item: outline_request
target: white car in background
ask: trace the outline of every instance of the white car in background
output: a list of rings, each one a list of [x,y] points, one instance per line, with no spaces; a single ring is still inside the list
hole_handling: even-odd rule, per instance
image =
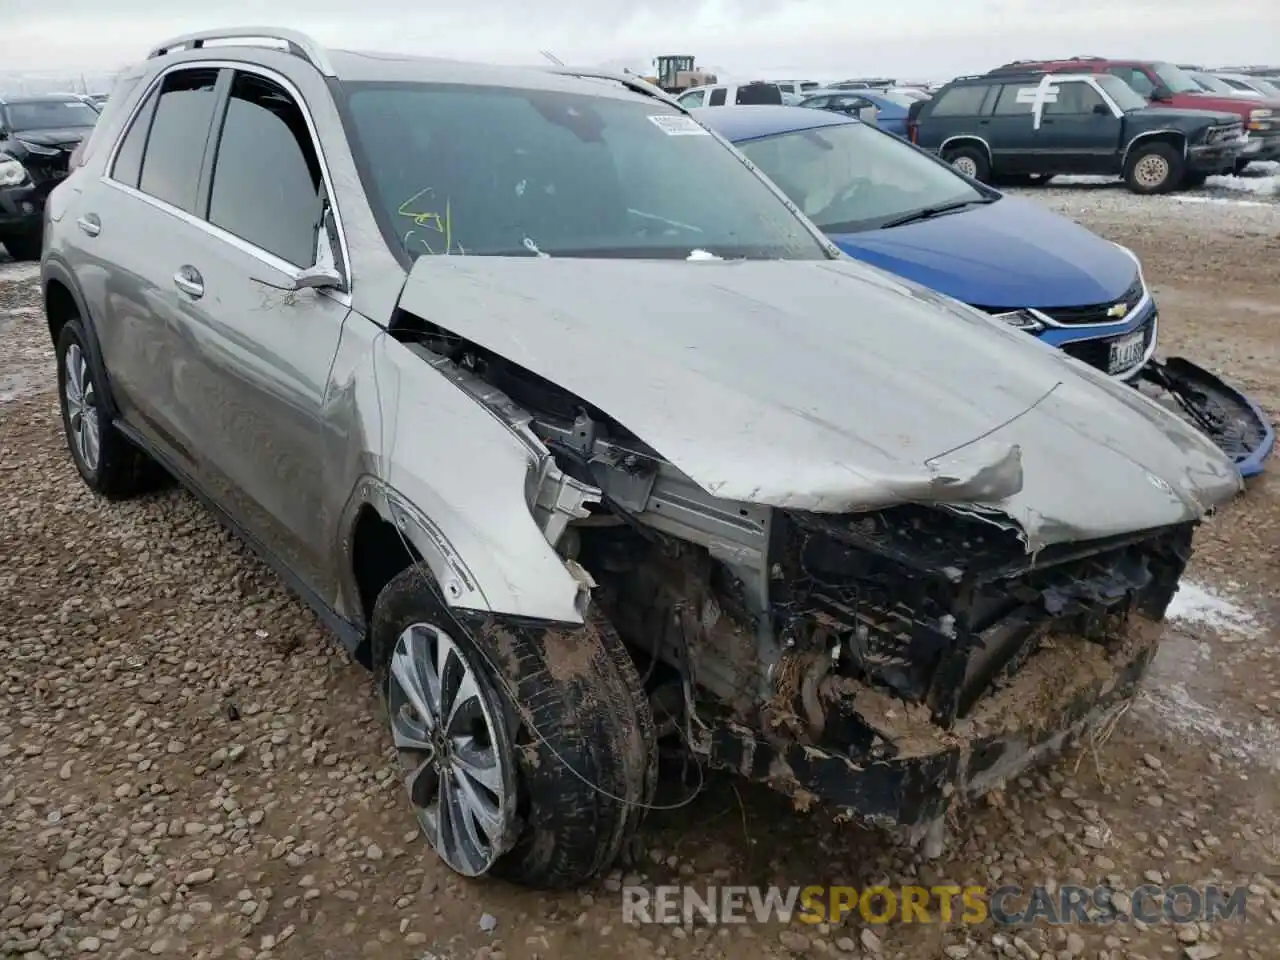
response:
[[[702,107],[746,105],[782,105],[787,102],[781,89],[777,83],[762,81],[754,81],[746,84],[717,84],[690,88],[678,96],[679,103],[687,109]]]
[[[1280,99],[1280,85],[1268,78],[1245,74],[1225,72],[1217,72],[1212,75],[1229,86],[1237,93],[1257,98]]]

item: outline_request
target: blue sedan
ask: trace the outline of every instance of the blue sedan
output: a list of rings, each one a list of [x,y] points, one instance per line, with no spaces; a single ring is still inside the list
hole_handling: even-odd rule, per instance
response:
[[[944,163],[900,139],[840,113],[783,106],[691,111],[700,122],[732,142],[849,256],[965,302],[1117,378],[1170,400],[1233,457],[1244,476],[1258,474],[1274,446],[1275,433],[1267,417],[1251,400],[1208,371],[1181,358],[1155,361],[1158,310],[1137,258],[1129,249],[1105,240],[1036,203],[1009,196],[963,176]]]
[[[802,107],[825,110],[863,120],[873,120],[880,128],[905,139],[907,135],[908,113],[913,100],[907,96],[888,91],[820,89],[812,91],[798,104]]]

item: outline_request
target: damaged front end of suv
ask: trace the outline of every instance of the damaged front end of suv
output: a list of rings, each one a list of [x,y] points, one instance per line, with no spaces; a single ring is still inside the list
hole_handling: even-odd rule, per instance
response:
[[[708,374],[702,336],[675,321],[627,315],[596,323],[608,295],[651,288],[655,264],[471,263],[439,258],[414,266],[392,334],[546,453],[557,480],[531,503],[570,505],[548,537],[567,564],[586,574],[590,608],[610,621],[637,661],[659,729],[712,765],[774,786],[804,808],[816,801],[842,816],[898,827],[936,856],[948,806],[986,792],[1112,715],[1130,699],[1159,642],[1159,625],[1190,556],[1193,529],[1207,512],[1239,491],[1239,475],[1211,444],[1147,401],[1002,332],[987,347],[1021,352],[1023,374],[958,394],[920,380],[903,389],[904,370],[870,360],[854,365],[836,396],[822,390],[848,362],[848,339],[829,341],[826,361],[803,343],[768,339],[769,377],[753,360]],[[739,316],[743,342],[764,342],[772,308],[786,293],[832,281],[826,264],[769,264],[775,280],[738,270],[732,290],[715,279],[735,266],[711,263],[703,296],[751,299],[755,310]],[[553,309],[508,310],[506,302],[530,305],[568,276],[580,285]],[[455,304],[447,330],[428,322],[430,295]],[[902,291],[885,282],[870,313],[888,317]],[[485,290],[475,310],[456,309],[468,290]],[[810,375],[779,384],[791,359]],[[938,299],[947,323],[967,314]],[[863,345],[897,349],[855,332]],[[625,369],[606,356],[630,356]]]

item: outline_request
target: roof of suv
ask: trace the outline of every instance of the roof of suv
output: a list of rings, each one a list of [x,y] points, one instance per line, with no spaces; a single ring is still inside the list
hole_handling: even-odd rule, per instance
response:
[[[619,96],[621,88],[675,104],[675,100],[657,87],[631,75],[601,69],[554,66],[505,66],[407,54],[324,48],[297,31],[272,27],[249,27],[207,30],[174,38],[151,49],[147,61],[157,58],[191,59],[220,55],[234,55],[252,60],[254,51],[268,55],[262,59],[290,54],[309,64],[326,77],[351,82],[379,81],[398,82],[453,83],[482,86],[506,86],[529,89],[578,90],[604,96]]]

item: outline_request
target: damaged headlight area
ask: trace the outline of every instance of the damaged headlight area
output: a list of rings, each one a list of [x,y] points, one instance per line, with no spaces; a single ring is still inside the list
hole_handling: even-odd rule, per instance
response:
[[[0,154],[0,187],[15,186],[22,184],[27,180],[27,170],[21,162],[8,155]]]

